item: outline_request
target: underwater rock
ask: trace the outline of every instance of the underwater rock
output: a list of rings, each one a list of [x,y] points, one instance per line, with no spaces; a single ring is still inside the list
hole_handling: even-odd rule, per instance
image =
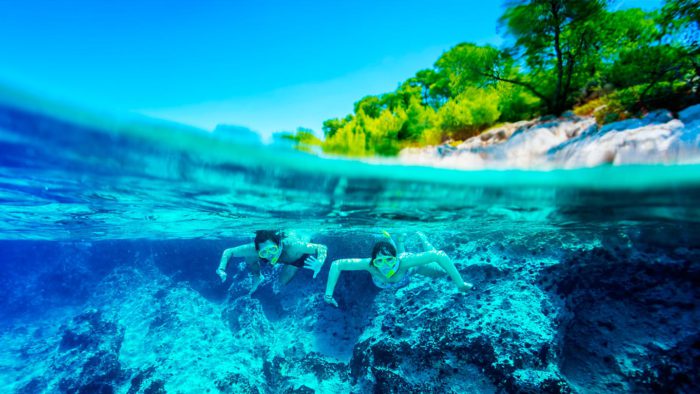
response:
[[[503,283],[489,289],[489,293],[455,294],[449,283],[442,283],[438,289],[426,282],[416,281],[419,287],[403,290],[400,299],[388,297],[375,304],[376,316],[355,348],[350,363],[351,376],[359,386],[377,392],[494,392],[501,390],[508,392],[548,393],[566,393],[571,391],[564,378],[557,371],[557,328],[554,315],[547,316],[542,310],[533,310],[532,305],[546,304],[546,296],[536,288],[530,286],[524,293],[520,288],[520,281],[507,280]],[[471,272],[486,271],[474,278],[493,278],[498,269],[485,265],[471,268]]]
[[[219,379],[214,382],[216,387],[221,393],[228,394],[260,394],[260,390],[249,382],[247,378],[240,374],[235,373],[231,373],[223,378]]]
[[[311,373],[317,377],[321,381],[330,379],[336,377],[343,381],[349,380],[348,368],[345,363],[327,361],[329,360],[322,355],[316,352],[312,352],[305,355],[300,361],[299,365],[302,370],[307,373]]]
[[[635,390],[651,392],[668,392],[670,388],[675,392],[689,393],[697,389],[700,376],[700,335],[695,334],[685,338],[669,349],[655,348],[650,357],[640,362],[638,371],[630,376]]]
[[[87,351],[93,349],[107,347],[105,350],[117,354],[123,340],[124,331],[123,327],[117,327],[114,323],[103,320],[102,313],[96,309],[90,309],[72,319],[72,320],[64,329],[61,341],[58,349],[63,352],[78,348],[77,351]]]
[[[284,394],[314,394],[317,392],[316,391],[309,387],[304,385],[302,385],[296,388],[290,388],[284,391]]]
[[[63,332],[59,346],[59,352],[54,355],[53,368],[55,374],[64,376],[57,385],[61,392],[74,393],[115,393],[115,387],[126,379],[126,375],[119,361],[119,351],[124,338],[124,328],[104,319],[102,313],[94,308],[75,317],[63,328]]]
[[[246,332],[255,333],[256,336],[263,337],[271,331],[270,323],[266,318],[259,300],[246,296],[236,299],[231,303],[222,311],[222,319],[227,322],[232,333],[237,333],[246,335]]]
[[[498,240],[474,239],[458,240],[450,251],[465,279],[476,284],[473,292],[458,293],[449,279],[412,276],[409,285],[395,291],[375,289],[366,276],[351,272],[339,279],[336,295],[342,308],[334,308],[322,302],[323,282],[300,275],[283,288],[275,282],[274,273],[251,297],[244,286],[225,292],[226,300],[213,302],[201,295],[211,290],[179,280],[180,274],[165,275],[149,263],[119,267],[101,280],[88,303],[94,306],[48,327],[18,327],[1,339],[18,338],[17,353],[22,363],[34,366],[13,391],[24,393],[45,392],[160,393],[181,391],[260,394],[345,392],[392,393],[450,393],[691,392],[699,383],[700,339],[697,285],[700,281],[700,251],[686,234],[665,231],[668,241],[639,232],[624,235],[605,234],[598,244],[554,246],[551,237],[519,243],[508,235]]]
[[[152,376],[155,371],[155,367],[150,367],[136,373],[131,380],[129,388],[127,394],[135,394],[139,392],[146,381]]]
[[[642,253],[622,249],[612,250],[600,248],[572,254],[561,264],[547,268],[542,273],[542,278],[556,283],[555,291],[565,302],[561,334],[562,373],[574,388],[583,392],[688,392],[689,387],[699,387],[700,375],[697,368],[700,361],[700,314],[695,306],[700,300],[695,287],[700,281],[700,265],[697,251],[684,250],[677,252],[674,259],[649,251]],[[589,379],[598,375],[600,379]]]
[[[165,382],[161,380],[155,380],[142,392],[145,394],[166,394],[167,392],[165,388]]]

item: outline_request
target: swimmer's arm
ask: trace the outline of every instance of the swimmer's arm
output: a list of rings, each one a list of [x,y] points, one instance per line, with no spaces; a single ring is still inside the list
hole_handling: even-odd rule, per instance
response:
[[[324,262],[327,256],[327,247],[321,244],[309,243],[297,240],[289,241],[289,240],[284,241],[285,247],[291,250],[300,254],[307,254],[316,255],[316,259],[317,259],[322,263]]]
[[[254,276],[259,277],[260,275],[260,264],[258,259],[253,257],[246,256],[245,258],[245,262],[247,267],[251,272]]]
[[[307,243],[300,243],[295,245],[302,253],[309,254],[316,254],[316,259],[323,263],[327,257],[327,252],[328,248],[323,244]]]
[[[245,244],[235,247],[226,249],[222,254],[219,266],[217,270],[225,271],[228,265],[229,260],[233,257],[245,257],[247,261],[251,256],[255,256],[255,246],[252,244]]]
[[[333,261],[330,268],[327,284],[325,295],[327,301],[333,297],[334,290],[341,272],[342,271],[348,271],[365,270],[369,271],[369,259],[365,258],[363,259],[359,258],[357,259],[341,259]]]
[[[313,271],[313,278],[315,279],[320,272],[327,257],[327,247],[324,245],[298,241],[287,244],[288,250],[291,250],[297,253],[309,255],[304,261],[303,268],[308,269]]]
[[[472,285],[464,281],[461,275],[450,258],[444,251],[433,250],[426,252],[406,255],[401,259],[401,263],[404,267],[409,268],[415,267],[428,264],[434,262],[438,263],[443,270],[449,275],[460,291],[471,289]]]
[[[323,264],[325,261],[327,257],[327,252],[328,248],[324,245],[320,244],[310,244],[317,252],[317,259]]]

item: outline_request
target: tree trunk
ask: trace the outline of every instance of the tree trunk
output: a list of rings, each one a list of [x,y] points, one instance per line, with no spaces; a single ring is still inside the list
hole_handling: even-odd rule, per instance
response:
[[[550,0],[550,10],[553,18],[554,34],[554,46],[556,57],[557,78],[555,92],[552,109],[556,115],[560,115],[563,111],[563,104],[566,100],[562,96],[563,79],[564,75],[563,54],[562,54],[560,38],[561,34],[560,5],[558,0]]]

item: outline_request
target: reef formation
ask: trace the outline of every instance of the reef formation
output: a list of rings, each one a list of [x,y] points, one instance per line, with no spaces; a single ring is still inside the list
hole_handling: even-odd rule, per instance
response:
[[[280,287],[273,269],[266,270],[266,280],[257,291],[249,295],[250,279],[245,267],[234,264],[229,283],[221,285],[214,274],[218,254],[227,244],[217,241],[108,241],[71,247],[56,255],[54,243],[29,242],[8,252],[16,263],[53,253],[55,262],[31,272],[7,266],[3,275],[3,327],[0,340],[0,385],[18,393],[54,392],[77,393],[338,393],[461,393],[692,392],[700,383],[700,319],[697,286],[700,281],[700,243],[692,236],[667,229],[607,235],[573,242],[560,234],[525,240],[515,237],[439,240],[475,289],[469,293],[458,293],[448,279],[413,277],[410,285],[397,291],[375,289],[365,273],[345,273],[337,287],[338,309],[323,303],[324,276],[312,280],[309,272],[301,272],[288,286]],[[330,236],[322,240],[340,257],[357,250],[333,248],[342,238]]]

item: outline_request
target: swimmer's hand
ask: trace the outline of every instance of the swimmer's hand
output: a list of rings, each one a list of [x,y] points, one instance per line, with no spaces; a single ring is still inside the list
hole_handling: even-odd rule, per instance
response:
[[[337,308],[338,308],[338,305],[336,301],[333,297],[332,295],[325,295],[324,297],[324,301],[328,304],[329,304]]]
[[[460,286],[459,285],[458,290],[462,292],[467,292],[473,289],[474,288],[473,284],[466,282],[465,282]]]
[[[227,276],[226,272],[222,269],[218,269],[217,268],[216,273],[220,278],[222,283],[226,281],[227,277]]]
[[[313,276],[314,280],[320,271],[323,265],[323,262],[318,260],[316,257],[310,256],[304,261],[304,268],[312,270],[314,272]]]

